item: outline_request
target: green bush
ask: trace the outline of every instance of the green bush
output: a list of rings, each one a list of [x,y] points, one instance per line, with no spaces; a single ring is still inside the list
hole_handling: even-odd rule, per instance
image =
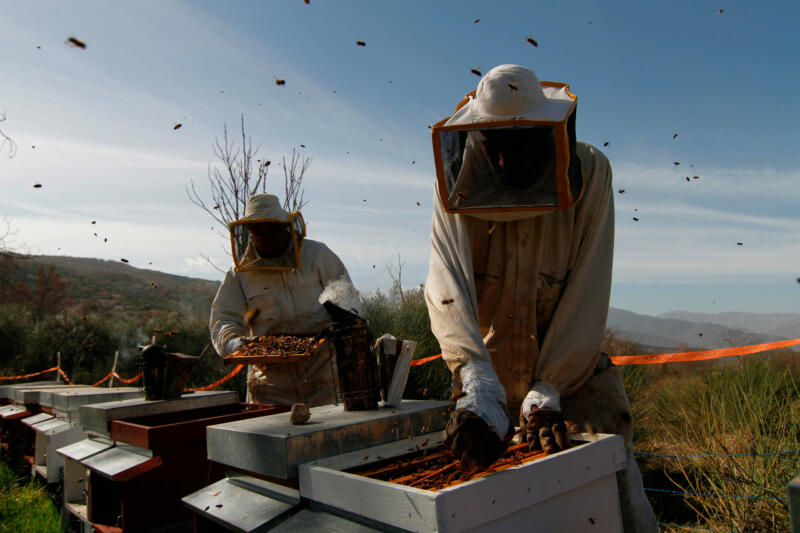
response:
[[[371,334],[376,338],[385,333],[389,333],[400,339],[417,341],[415,358],[421,358],[440,353],[440,347],[431,330],[429,317],[422,287],[402,291],[396,287],[388,292],[377,291],[364,299],[362,314],[368,321]],[[451,375],[442,359],[411,369],[404,397],[418,399],[446,399],[449,395],[451,383]]]

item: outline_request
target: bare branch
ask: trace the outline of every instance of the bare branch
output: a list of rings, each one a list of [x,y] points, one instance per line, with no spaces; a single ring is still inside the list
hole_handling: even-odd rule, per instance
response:
[[[227,123],[224,124],[221,138],[215,136],[212,151],[217,160],[216,166],[209,163],[207,174],[209,185],[209,194],[200,195],[193,179],[185,189],[186,193],[192,203],[210,215],[216,223],[226,228],[232,222],[241,218],[244,214],[247,199],[254,194],[267,192],[267,180],[270,163],[266,158],[263,162],[255,159],[258,152],[258,147],[253,148],[252,142],[246,133],[243,114],[240,118],[241,136],[241,145],[228,136]],[[283,157],[284,181],[284,207],[291,212],[300,210],[306,203],[303,196],[302,180],[312,158],[300,156],[293,150],[290,164]],[[246,246],[247,236],[245,232],[238,237],[242,242],[237,243],[242,247]],[[215,268],[219,268],[204,256],[207,262]],[[253,168],[254,160],[257,165],[255,172]]]
[[[17,146],[15,141],[1,130],[0,131],[0,152],[1,152],[7,149],[9,158],[13,158],[17,150]],[[0,122],[6,121],[6,112],[4,111],[0,117]]]
[[[405,261],[401,261],[400,253],[398,256],[397,262],[398,268],[396,276],[391,265],[387,266],[388,275],[392,281],[392,291],[396,292],[400,297],[402,303],[405,303],[405,296],[402,283],[402,270],[405,264]]]

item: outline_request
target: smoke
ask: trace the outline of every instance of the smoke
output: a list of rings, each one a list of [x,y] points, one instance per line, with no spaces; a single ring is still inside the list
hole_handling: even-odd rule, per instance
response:
[[[361,298],[359,292],[344,274],[342,277],[329,283],[324,289],[322,293],[319,297],[319,302],[322,303],[329,301],[348,311],[353,311],[360,315],[361,309]]]

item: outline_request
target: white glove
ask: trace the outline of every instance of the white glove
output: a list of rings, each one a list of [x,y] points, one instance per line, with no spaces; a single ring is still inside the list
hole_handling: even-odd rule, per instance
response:
[[[549,383],[542,381],[536,381],[533,385],[524,399],[522,405],[522,411],[523,417],[527,420],[532,409],[537,408],[543,408],[561,411],[560,400],[560,395],[556,387]]]
[[[225,356],[229,355],[243,346],[248,343],[258,338],[257,337],[249,336],[238,336],[240,337],[235,337],[226,342],[224,346],[225,352]]]
[[[508,429],[513,426],[507,412],[506,403],[506,393],[490,362],[479,361],[464,363],[460,368],[460,377],[463,395],[456,402],[456,409],[466,409],[478,415],[498,435],[501,440],[507,436]]]

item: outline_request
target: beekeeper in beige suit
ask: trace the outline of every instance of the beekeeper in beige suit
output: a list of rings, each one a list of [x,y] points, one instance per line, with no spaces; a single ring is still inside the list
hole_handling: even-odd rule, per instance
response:
[[[211,340],[219,355],[227,356],[255,336],[283,333],[317,333],[332,320],[318,300],[324,288],[334,281],[352,287],[347,270],[340,259],[324,244],[305,238],[305,226],[300,212],[288,213],[281,207],[278,197],[268,194],[257,194],[247,199],[244,217],[230,225],[234,264],[227,272],[212,304],[210,320]],[[297,402],[304,402],[311,406],[334,403],[334,391],[328,349],[324,346],[306,363],[273,365],[268,368],[250,365],[247,378],[248,401],[263,404],[291,405]],[[249,310],[259,310],[250,324],[246,324],[245,317]]]
[[[539,81],[531,70],[517,65],[501,65],[488,72],[452,115],[432,128],[437,180],[431,235],[432,250],[425,293],[433,329],[452,374],[458,402],[445,431],[445,443],[465,464],[483,468],[497,459],[506,447],[518,415],[530,443],[555,451],[567,445],[563,419],[624,436],[628,463],[618,478],[625,532],[657,531],[656,519],[643,490],[641,476],[632,454],[632,418],[620,373],[601,352],[610,294],[614,233],[614,211],[611,170],[608,159],[595,147],[575,141],[575,116],[577,100],[566,84]]]

